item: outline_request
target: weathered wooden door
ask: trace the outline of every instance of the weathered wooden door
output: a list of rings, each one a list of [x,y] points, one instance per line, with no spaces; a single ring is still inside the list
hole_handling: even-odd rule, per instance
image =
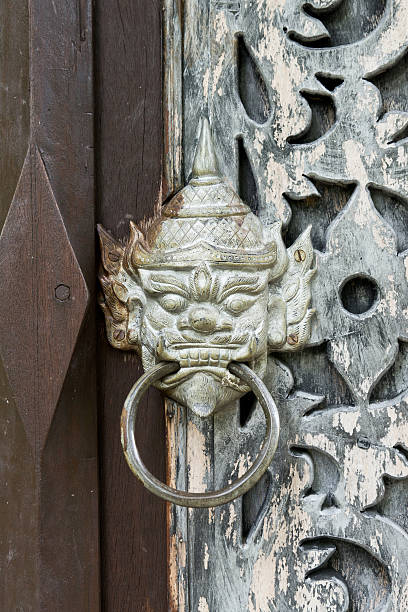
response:
[[[281,422],[279,446],[269,470],[258,485],[240,499],[214,509],[171,509],[170,538],[170,592],[173,609],[205,612],[280,611],[404,610],[408,608],[407,550],[408,504],[407,318],[408,314],[407,255],[407,95],[408,3],[404,1],[270,0],[225,2],[188,0],[178,9],[178,2],[168,2],[166,73],[174,95],[168,100],[172,148],[167,168],[175,188],[187,182],[197,142],[199,115],[209,116],[221,171],[266,226],[281,220],[289,255],[301,263],[306,255],[298,238],[310,223],[316,271],[311,283],[312,305],[315,309],[310,339],[301,352],[293,351],[302,329],[292,329],[284,346],[270,354],[264,379],[278,405]],[[263,434],[263,414],[248,394],[238,405],[220,411],[211,419],[201,419],[187,409],[173,406],[169,423],[171,478],[178,487],[216,489],[242,474],[256,457]],[[300,299],[290,282],[284,288],[288,305]],[[293,328],[297,326],[297,302],[291,313]]]
[[[141,370],[138,359],[112,350],[105,339],[103,315],[97,307],[96,222],[103,222],[118,238],[127,234],[127,219],[140,220],[161,196],[162,130],[161,3],[126,0],[120,2],[80,0],[5,0],[0,3],[0,222],[3,229],[0,241],[0,283],[2,302],[0,330],[0,608],[1,612],[163,611],[167,610],[165,504],[149,495],[130,474],[121,450],[119,423],[123,400]],[[142,444],[153,470],[165,477],[165,434],[160,395],[151,392],[146,403]]]
[[[0,322],[0,610],[7,612],[81,611],[131,612],[175,610],[188,612],[399,611],[408,609],[408,373],[408,145],[408,0],[117,0],[24,0],[0,4],[0,284],[2,303]],[[258,369],[280,413],[279,445],[268,470],[251,490],[227,504],[212,508],[186,508],[164,502],[145,490],[126,465],[120,441],[120,416],[127,393],[144,371],[136,351],[111,348],[98,305],[98,270],[115,277],[129,233],[129,220],[138,223],[138,244],[152,236],[152,224],[141,219],[163,214],[160,204],[168,202],[176,220],[187,196],[170,199],[189,183],[202,126],[208,120],[224,192],[239,210],[245,201],[285,261],[267,309],[270,320],[279,321],[268,336],[268,360]],[[264,435],[263,413],[250,392],[204,418],[152,388],[143,403],[136,439],[148,469],[177,489],[212,491],[231,484],[253,464]],[[191,307],[189,290],[208,310],[220,287],[212,280],[213,262],[195,274],[191,263],[192,285],[178,285],[177,299],[163,302],[163,317]],[[119,308],[109,329],[111,342],[119,348],[133,348],[128,325],[130,304],[116,287]],[[96,256],[96,224],[101,222],[112,237],[112,246]],[[206,223],[188,235],[172,235],[173,247],[204,238]],[[250,277],[259,259],[244,270],[243,294],[257,295]],[[231,226],[213,225],[219,247],[231,238]],[[229,293],[227,329],[242,305]],[[161,265],[168,275],[173,265],[168,257]],[[234,237],[243,241],[241,225]]]

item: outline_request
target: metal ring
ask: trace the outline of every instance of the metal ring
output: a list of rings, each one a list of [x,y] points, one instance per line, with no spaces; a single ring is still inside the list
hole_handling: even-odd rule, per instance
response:
[[[236,362],[229,365],[229,370],[250,386],[257,398],[263,410],[266,421],[266,431],[262,449],[256,460],[245,474],[228,486],[217,491],[202,493],[196,493],[176,490],[164,484],[149,472],[141,460],[135,441],[134,430],[140,400],[151,384],[179,369],[179,365],[174,362],[162,362],[148,370],[133,386],[125,402],[121,419],[122,444],[128,464],[133,473],[140,479],[146,488],[159,497],[169,502],[188,507],[215,507],[229,502],[244,494],[258,481],[268,468],[276,451],[279,435],[279,415],[274,401],[265,385],[257,375],[247,366]]]

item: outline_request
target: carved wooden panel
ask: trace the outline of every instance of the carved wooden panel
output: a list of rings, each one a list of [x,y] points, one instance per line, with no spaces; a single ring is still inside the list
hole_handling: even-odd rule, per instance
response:
[[[265,225],[280,219],[285,227],[287,246],[311,222],[317,272],[312,282],[313,305],[316,309],[311,342],[301,354],[269,358],[266,381],[275,392],[281,419],[281,436],[278,451],[265,478],[239,501],[211,510],[169,508],[169,582],[171,609],[189,611],[344,611],[405,610],[408,606],[408,413],[406,399],[408,384],[408,254],[407,221],[408,185],[407,96],[408,4],[402,0],[355,2],[347,0],[243,0],[236,2],[186,0],[183,5],[167,0],[166,9],[167,177],[170,192],[183,184],[190,171],[202,113],[210,118],[221,169]],[[204,421],[169,401],[167,408],[170,482],[177,487],[198,490],[219,488],[243,473],[256,455],[263,435],[263,416],[249,396],[240,402]]]
[[[96,437],[95,332],[93,316],[94,306],[93,103],[92,74],[92,26],[91,3],[85,0],[79,2],[26,0],[0,3],[0,130],[0,212],[2,231],[0,238],[0,285],[2,295],[0,325],[0,524],[0,610],[28,612],[99,609],[98,479]]]

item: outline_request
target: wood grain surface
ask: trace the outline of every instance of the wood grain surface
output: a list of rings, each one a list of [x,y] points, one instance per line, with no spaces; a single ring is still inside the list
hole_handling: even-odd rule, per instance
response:
[[[1,223],[9,211],[0,242],[1,259],[2,321],[0,334],[1,374],[1,506],[0,569],[1,573],[0,610],[11,611],[99,610],[98,492],[95,361],[95,304],[92,30],[91,2],[83,0],[79,6],[73,2],[31,0],[19,3],[3,2],[0,7],[1,31],[0,35],[1,93],[0,115],[1,135],[0,173],[1,179]]]
[[[137,221],[151,214],[155,203],[160,197],[163,136],[161,96],[162,88],[161,61],[161,3],[129,0],[118,0],[114,5],[108,0],[103,0],[96,5],[96,47],[95,51],[97,111],[96,120],[96,158],[98,205],[97,220],[117,238],[123,239],[129,232],[129,220]],[[148,493],[132,474],[127,466],[120,443],[120,415],[125,397],[142,371],[137,357],[111,348],[107,342],[102,313],[98,314],[98,375],[100,450],[102,593],[103,610],[111,612],[161,612],[167,609],[166,568],[166,523],[165,504]],[[145,397],[138,437],[143,459],[154,474],[165,480],[165,438],[163,402],[158,391],[152,390]]]

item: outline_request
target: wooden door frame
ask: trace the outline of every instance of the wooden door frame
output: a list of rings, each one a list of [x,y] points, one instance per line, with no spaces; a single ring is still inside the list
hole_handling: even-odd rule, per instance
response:
[[[162,173],[163,130],[162,113],[162,70],[161,1],[147,3],[142,0],[120,0],[114,11],[109,0],[102,0],[95,9],[96,138],[97,220],[117,238],[127,238],[130,220],[138,221],[151,214],[156,203],[163,198]],[[120,415],[125,397],[142,371],[138,357],[114,349],[108,345],[102,312],[98,316],[98,374],[100,450],[102,595],[103,609],[115,611],[160,612],[167,610],[166,504],[146,491],[130,472],[124,457],[120,441]],[[147,395],[143,407],[143,428],[139,433],[142,456],[151,470],[161,479],[165,479],[165,435],[163,400],[153,388]]]
[[[1,434],[0,569],[4,577],[0,591],[0,609],[32,611],[163,610],[167,609],[165,506],[140,487],[127,468],[120,446],[119,422],[122,400],[141,371],[137,361],[112,350],[106,341],[103,322],[96,309],[97,287],[96,222],[102,222],[119,237],[126,233],[122,218],[139,219],[150,212],[161,193],[162,130],[161,37],[161,2],[121,0],[114,6],[107,0],[94,4],[89,0],[27,0],[17,5],[7,0],[0,7],[2,24],[0,62],[2,85],[0,93],[1,157],[0,225],[4,225],[0,241],[3,306],[0,336]],[[159,395],[152,393],[147,397],[143,439],[148,464],[163,478],[165,471],[164,426]],[[163,453],[156,451],[162,441]]]

